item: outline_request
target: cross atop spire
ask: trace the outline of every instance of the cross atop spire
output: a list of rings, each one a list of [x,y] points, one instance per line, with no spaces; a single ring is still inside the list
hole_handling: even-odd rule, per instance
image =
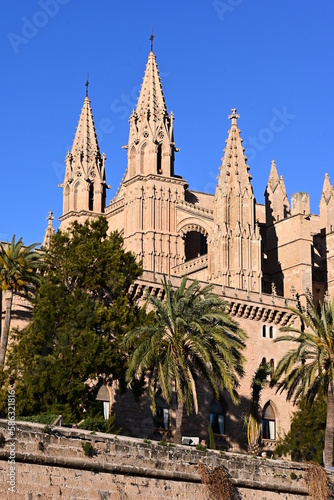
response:
[[[88,93],[89,81],[89,72],[87,75],[87,80],[85,84],[86,90],[86,97],[88,97]]]
[[[232,125],[237,125],[237,121],[236,120],[240,118],[240,115],[236,113],[236,108],[232,108],[232,113],[227,117],[232,120]]]
[[[149,39],[150,39],[151,43],[151,52],[153,52],[153,41],[154,37],[153,30],[153,25],[152,28],[152,33]]]

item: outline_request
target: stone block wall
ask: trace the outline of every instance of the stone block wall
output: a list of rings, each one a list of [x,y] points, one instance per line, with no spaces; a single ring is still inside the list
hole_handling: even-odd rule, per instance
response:
[[[198,472],[198,466],[200,462],[212,467],[223,466],[228,473],[235,488],[237,499],[295,500],[309,496],[305,478],[308,466],[279,460],[268,460],[230,453],[221,453],[214,451],[202,452],[190,447],[182,446],[161,446],[156,442],[147,442],[137,439],[58,427],[50,429],[38,424],[17,423],[15,449],[15,493],[9,491],[9,452],[10,438],[5,420],[0,420],[0,433],[7,439],[0,451],[0,499],[27,500],[61,498],[67,499],[132,500],[141,497],[149,500],[157,498],[170,500],[175,498],[197,500],[210,498]],[[93,457],[89,457],[85,455],[82,447],[83,443],[90,443],[94,451]]]

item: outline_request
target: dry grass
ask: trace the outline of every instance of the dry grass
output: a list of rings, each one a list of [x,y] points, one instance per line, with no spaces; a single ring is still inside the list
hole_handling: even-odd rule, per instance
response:
[[[209,467],[203,464],[204,463],[199,463],[198,467],[198,471],[201,477],[201,482],[206,486],[210,499],[215,500],[234,500],[236,497],[233,485],[227,473],[223,467]]]
[[[309,468],[305,478],[308,486],[310,498],[313,500],[327,500],[333,498],[330,487],[328,479],[326,473],[322,467],[319,464],[313,463],[309,467]]]

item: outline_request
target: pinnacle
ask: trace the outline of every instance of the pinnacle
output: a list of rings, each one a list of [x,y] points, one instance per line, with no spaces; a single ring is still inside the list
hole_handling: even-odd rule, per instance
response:
[[[167,110],[158,69],[153,51],[152,50],[149,54],[141,89],[136,108],[136,112],[139,118],[144,113],[149,113],[149,120],[158,121],[160,114],[167,114]]]
[[[322,191],[322,195],[325,199],[327,201],[329,200],[334,192],[333,186],[330,183],[330,182],[328,174],[327,172],[325,175],[323,187]]]
[[[277,171],[276,164],[274,160],[272,160],[271,164],[271,168],[268,180],[268,185],[271,184],[272,188],[275,188],[276,186],[280,181],[280,179]]]
[[[231,121],[231,127],[228,133],[228,137],[226,141],[226,147],[224,150],[224,154],[219,177],[219,185],[227,184],[235,186],[236,191],[246,188],[252,191],[250,183],[251,175],[248,173],[249,167],[246,162],[246,158],[244,154],[244,149],[242,145],[242,139],[240,135],[240,131],[237,127],[237,119],[241,116],[236,113],[236,109],[234,107],[231,113],[228,117]]]
[[[73,156],[79,155],[83,154],[86,160],[101,154],[100,153],[92,112],[90,101],[87,94],[84,99],[80,117],[74,139],[71,152]]]

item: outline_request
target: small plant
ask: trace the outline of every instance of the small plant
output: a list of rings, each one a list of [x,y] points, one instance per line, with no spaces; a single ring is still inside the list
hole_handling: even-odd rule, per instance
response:
[[[90,442],[85,442],[81,444],[84,452],[84,455],[91,458],[94,454],[94,449]]]
[[[196,446],[196,450],[204,452],[208,451],[207,450],[207,446],[201,444],[197,444]]]
[[[212,427],[210,424],[208,428],[209,440],[209,448],[213,450],[217,449],[216,448],[214,437],[214,433],[213,432]]]
[[[52,434],[52,430],[51,426],[47,425],[46,425],[43,430],[44,433],[50,435]]]
[[[165,440],[161,440],[156,443],[160,446],[167,446],[167,442]]]
[[[221,455],[225,455],[226,453],[224,450],[220,449],[219,452]]]
[[[151,440],[147,438],[144,438],[143,441],[145,444],[151,444]]]
[[[169,447],[176,447],[176,445],[174,443],[170,442],[166,445]]]
[[[39,443],[38,441],[38,450],[44,452],[45,450],[44,443],[40,441]]]
[[[290,477],[293,481],[294,480],[298,479],[298,476],[293,472],[291,472]]]

